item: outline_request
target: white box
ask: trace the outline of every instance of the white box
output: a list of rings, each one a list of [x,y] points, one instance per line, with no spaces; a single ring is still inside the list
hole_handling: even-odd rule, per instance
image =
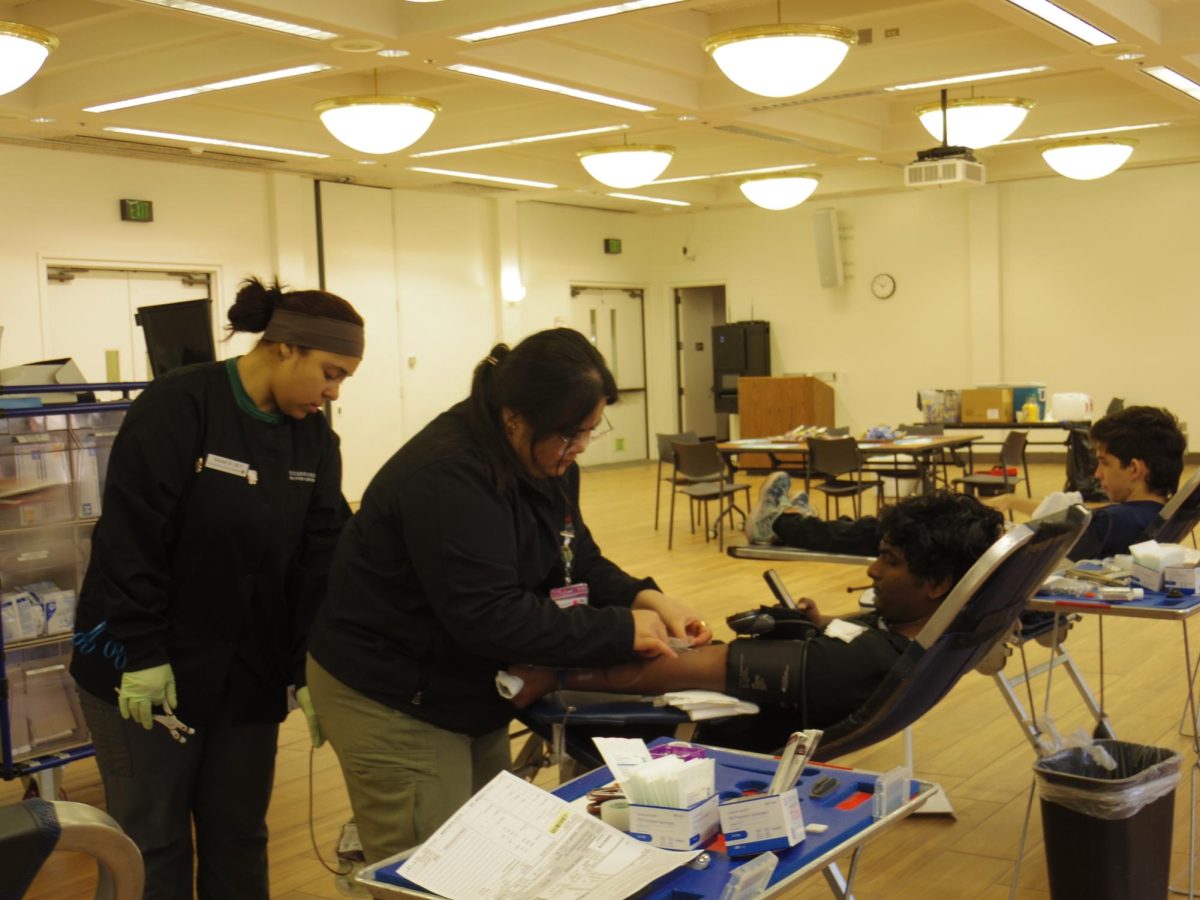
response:
[[[1133,580],[1135,584],[1147,590],[1158,592],[1162,591],[1163,587],[1163,572],[1143,566],[1135,562],[1132,567]]]
[[[718,798],[715,794],[687,809],[682,809],[630,804],[630,836],[663,849],[687,851],[701,847],[716,834],[718,827]]]
[[[1200,568],[1192,566],[1187,567],[1167,566],[1162,573],[1163,582],[1162,591],[1177,589],[1186,594],[1194,594],[1200,591]]]
[[[790,848],[804,839],[805,831],[797,788],[784,793],[752,796],[720,803],[719,816],[728,854],[732,856],[754,855],[764,851]]]

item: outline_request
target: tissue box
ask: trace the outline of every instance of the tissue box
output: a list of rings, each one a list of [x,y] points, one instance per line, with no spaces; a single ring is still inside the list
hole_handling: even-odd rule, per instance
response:
[[[1200,588],[1200,568],[1193,566],[1186,567],[1176,566],[1169,566],[1162,571],[1162,591],[1177,589],[1186,594],[1196,594]]]
[[[753,796],[724,802],[719,806],[720,821],[728,855],[733,856],[753,855],[764,851],[788,849],[804,839],[805,831],[797,788],[784,793]]]
[[[1146,590],[1158,592],[1163,591],[1164,572],[1144,566],[1135,562],[1132,567],[1133,582]]]
[[[630,804],[630,836],[662,849],[683,851],[695,849],[703,845],[716,834],[718,826],[718,797],[713,795],[687,809],[681,809],[634,804]]]

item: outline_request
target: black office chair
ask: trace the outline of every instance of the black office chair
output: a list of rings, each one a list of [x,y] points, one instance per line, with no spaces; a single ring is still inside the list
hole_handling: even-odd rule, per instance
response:
[[[851,497],[855,518],[861,518],[861,495],[869,491],[875,491],[877,495],[877,508],[883,504],[883,482],[877,478],[865,478],[863,459],[856,440],[852,437],[820,438],[810,438],[807,443],[810,474],[822,476],[824,481],[812,486],[825,495],[825,518],[829,520],[829,501],[832,496],[835,502],[835,513],[840,515],[840,498]]]
[[[1113,397],[1110,401],[1106,409],[1105,415],[1110,415],[1123,410],[1125,406],[1124,398],[1118,397]]]
[[[1005,493],[1015,493],[1017,486],[1024,481],[1028,497],[1032,497],[1026,455],[1027,431],[1010,431],[1000,451],[999,474],[974,473],[953,479],[952,483],[960,488],[963,492],[974,495],[994,496]],[[1019,474],[1010,474],[1010,470],[1013,470]]]
[[[141,900],[144,887],[144,869],[141,855],[136,845],[107,813],[85,804],[65,801],[48,801],[34,798],[0,808],[0,884],[0,896],[7,900],[22,898],[46,860],[54,850],[81,852],[94,857],[99,868],[95,900]]]
[[[699,443],[699,436],[694,432],[689,431],[675,434],[656,433],[658,456],[656,476],[656,494],[654,528],[658,531],[662,483],[666,482],[674,486],[687,481],[678,474],[673,446],[674,443],[687,443],[692,444]],[[670,466],[670,474],[666,476],[662,475],[664,465]]]
[[[736,494],[745,492],[747,510],[749,506],[749,485],[726,481],[726,468],[714,441],[692,444],[674,442],[675,471],[684,481],[673,485],[668,536],[668,548],[672,550],[675,500],[677,494],[687,495],[691,504],[703,503],[705,538],[707,543],[715,530],[718,541],[718,549],[723,550],[724,517],[729,516],[732,524],[732,516],[735,511],[746,517],[746,510],[736,506]],[[718,501],[718,514],[710,527],[709,503]]]

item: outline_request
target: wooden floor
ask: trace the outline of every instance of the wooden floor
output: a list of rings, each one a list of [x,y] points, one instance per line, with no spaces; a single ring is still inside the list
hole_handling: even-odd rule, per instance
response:
[[[862,900],[958,900],[1007,898],[1034,756],[991,679],[972,673],[914,729],[918,777],[939,782],[947,791],[958,815],[915,817],[869,846],[860,865],[855,894]],[[666,591],[695,605],[716,628],[718,637],[731,637],[724,616],[772,600],[762,579],[763,563],[729,559],[699,533],[689,534],[686,509],[678,510],[674,550],[668,551],[665,509],[659,530],[653,530],[655,467],[651,464],[585,472],[583,484],[586,519],[603,551],[633,574],[652,574]],[[1109,620],[1105,650],[1107,705],[1119,738],[1181,750],[1190,765],[1192,740],[1177,733],[1185,695],[1181,626],[1162,623]],[[272,896],[292,900],[345,896],[317,860],[309,839],[309,742],[298,711],[282,727],[273,800],[269,818]],[[867,583],[862,568],[794,563],[777,565],[793,595],[811,597],[825,613],[853,612],[856,600],[845,588]],[[320,854],[328,861],[349,808],[335,756],[328,746],[314,753],[314,826]],[[90,897],[95,878],[90,864],[71,854],[56,854],[47,864],[27,897],[60,899]],[[1037,803],[1016,895],[1024,900],[1048,897]],[[1098,632],[1093,619],[1073,629],[1068,645],[1094,689],[1098,689]],[[66,768],[64,784],[70,800],[104,804],[95,765],[89,759]],[[1050,706],[1064,735],[1080,727],[1086,720],[1064,675],[1055,676]],[[1187,884],[1187,768],[1177,796],[1172,881]],[[838,761],[876,770],[888,769],[904,761],[899,738]],[[1034,494],[1061,488],[1063,476],[1061,463],[1033,466]],[[798,899],[830,896],[819,877],[787,895]],[[0,803],[20,799],[18,785],[0,783]],[[1043,648],[1032,649],[1031,663],[1046,656]],[[1036,697],[1042,703],[1045,679],[1038,679]]]

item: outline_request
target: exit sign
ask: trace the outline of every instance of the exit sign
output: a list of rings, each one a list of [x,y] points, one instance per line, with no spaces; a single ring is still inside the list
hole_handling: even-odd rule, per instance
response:
[[[125,221],[142,222],[153,222],[153,206],[152,201],[132,199],[120,199],[121,220]]]
[[[607,254],[620,254],[622,251],[622,243],[621,239],[607,238],[604,241],[604,252]]]

